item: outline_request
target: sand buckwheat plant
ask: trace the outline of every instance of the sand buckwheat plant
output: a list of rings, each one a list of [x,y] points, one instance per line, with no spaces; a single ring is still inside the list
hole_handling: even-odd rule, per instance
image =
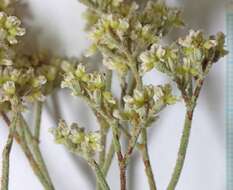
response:
[[[127,169],[132,155],[135,151],[139,152],[143,161],[150,190],[158,190],[153,172],[148,147],[147,133],[153,123],[157,121],[161,112],[179,101],[183,101],[186,108],[186,113],[184,117],[184,125],[177,157],[174,161],[174,169],[171,173],[171,177],[168,181],[167,190],[175,190],[181,174],[184,163],[192,125],[193,115],[203,83],[214,63],[227,54],[224,45],[224,34],[220,32],[212,36],[206,36],[203,32],[191,30],[187,35],[176,40],[169,44],[165,42],[164,37],[174,28],[179,28],[185,25],[181,15],[181,11],[177,8],[167,6],[164,1],[156,0],[146,0],[142,1],[130,0],[79,0],[87,7],[84,17],[86,21],[86,29],[92,42],[90,46],[85,52],[85,60],[81,58],[74,59],[54,56],[42,52],[26,53],[22,51],[26,29],[17,16],[11,16],[16,14],[15,9],[17,2],[13,0],[0,0],[0,114],[9,127],[9,134],[2,155],[2,165],[1,190],[8,190],[11,149],[14,141],[18,143],[25,155],[35,175],[46,190],[55,190],[56,186],[51,179],[40,150],[40,134],[42,111],[48,97],[65,88],[69,90],[72,96],[81,98],[91,109],[96,117],[99,127],[94,131],[89,131],[82,127],[78,123],[68,124],[63,118],[57,123],[57,127],[50,129],[50,135],[54,135],[55,142],[63,145],[74,154],[83,158],[92,169],[96,177],[96,190],[110,190],[111,188],[106,178],[115,155],[118,163],[120,185],[118,189],[127,190]],[[158,85],[144,83],[144,75],[154,69],[170,77],[171,83],[175,83],[180,93],[174,96],[172,86],[170,83]],[[121,92],[119,97],[112,92],[112,79],[113,73],[117,75],[119,81]],[[26,120],[23,115],[25,110],[35,109],[34,128]],[[102,64],[98,69],[90,70],[88,66],[89,57],[94,58],[96,55],[102,58],[95,64]],[[106,141],[109,133],[112,137],[111,142]],[[123,138],[127,145],[122,143]]]

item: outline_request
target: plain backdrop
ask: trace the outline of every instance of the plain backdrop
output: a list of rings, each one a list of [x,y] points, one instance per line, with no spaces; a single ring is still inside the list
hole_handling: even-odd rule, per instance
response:
[[[224,69],[225,61],[224,59],[214,66],[203,87],[194,116],[193,126],[184,169],[176,190],[225,190],[225,146],[224,123]],[[59,55],[74,56],[79,56],[88,46],[87,34],[83,30],[84,26],[84,22],[81,15],[86,8],[75,0],[26,0],[24,8],[20,11],[25,15],[24,23],[28,26],[28,35],[32,41],[36,43],[41,49],[46,48]],[[54,144],[52,135],[48,131],[49,128],[56,126],[46,110],[43,111],[41,149],[47,164],[53,181],[57,190],[90,190],[95,189],[95,181],[92,172],[83,160],[67,151],[63,146]],[[180,137],[182,129],[184,116],[184,105],[182,102],[170,107],[169,107],[162,113],[159,121],[150,129],[149,146],[153,169],[159,190],[165,190],[171,175],[171,172],[174,166]],[[202,29],[208,34],[214,34],[219,31],[225,31],[224,14],[224,1],[220,0],[174,0],[169,2],[173,5],[180,5],[184,12],[184,17],[187,24],[186,28]],[[10,177],[10,190],[41,190],[43,189],[39,182],[32,172],[26,159],[19,146],[15,143],[11,154]],[[63,118],[70,122],[75,121],[88,128],[94,128],[97,126],[96,121],[90,110],[80,99],[72,97],[66,91],[59,94]],[[128,185],[130,190],[149,190],[144,172],[142,163],[137,154],[134,154],[128,173]],[[113,190],[119,190],[118,169],[115,159],[109,175],[108,180]],[[160,84],[168,80],[159,73],[153,71],[145,77],[146,83]],[[1,121],[0,134],[0,150],[2,150],[5,143],[8,131],[4,123]],[[172,36],[181,36],[187,33],[185,29],[183,32],[174,32]],[[114,86],[116,92],[118,88]]]

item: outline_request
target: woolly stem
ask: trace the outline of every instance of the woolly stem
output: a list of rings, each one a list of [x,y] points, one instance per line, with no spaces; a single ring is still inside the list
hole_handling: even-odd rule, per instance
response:
[[[180,143],[180,145],[176,162],[174,170],[169,184],[167,190],[174,190],[179,180],[181,174],[185,159],[190,136],[191,126],[193,115],[193,109],[195,108],[188,108],[186,112],[184,126]]]
[[[184,126],[180,143],[178,154],[175,166],[169,184],[167,188],[167,190],[174,190],[180,178],[181,173],[183,168],[187,150],[188,145],[190,136],[191,128],[193,117],[193,113],[196,106],[196,102],[199,96],[203,83],[204,79],[200,79],[196,81],[196,87],[192,96],[190,102],[186,102],[186,110]]]

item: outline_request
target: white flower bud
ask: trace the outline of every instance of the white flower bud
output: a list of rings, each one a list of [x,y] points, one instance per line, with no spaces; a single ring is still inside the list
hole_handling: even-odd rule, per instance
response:
[[[12,81],[8,81],[3,84],[3,89],[7,94],[12,95],[14,94],[16,90],[15,83]]]

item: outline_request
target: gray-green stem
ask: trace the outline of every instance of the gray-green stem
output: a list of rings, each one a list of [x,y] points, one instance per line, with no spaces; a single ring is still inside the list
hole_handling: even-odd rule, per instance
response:
[[[193,113],[196,106],[196,103],[200,93],[204,80],[205,79],[198,79],[196,82],[196,86],[192,95],[186,102],[186,110],[184,126],[180,143],[178,154],[175,166],[169,184],[167,188],[167,190],[175,190],[177,184],[180,178],[181,173],[183,168],[187,150],[188,145],[190,136],[191,128],[193,117]]]
[[[100,118],[98,113],[96,113],[96,118],[97,116],[100,125],[101,141],[102,150],[99,154],[99,164],[101,169],[103,170],[104,164],[105,164],[106,144],[107,135],[108,131],[108,127],[109,127],[107,122],[101,116]],[[106,90],[109,91],[111,90],[112,78],[112,71],[108,70],[106,72]],[[96,190],[101,190],[101,187],[99,183],[98,182]],[[111,162],[108,162],[110,166]],[[112,159],[108,160],[111,161],[111,160]]]
[[[185,117],[185,121],[184,126],[180,143],[180,145],[176,162],[170,182],[168,186],[167,190],[173,190],[175,189],[178,182],[183,168],[186,155],[187,149],[188,146],[191,129],[192,120],[193,116],[194,106],[190,107],[188,107],[186,113]]]
[[[38,165],[34,158],[33,154],[32,154],[30,149],[27,144],[25,140],[24,133],[24,132],[20,125],[19,126],[19,133],[16,131],[15,130],[14,137],[17,142],[21,147],[27,158],[33,171],[38,178],[41,183],[46,190],[53,190],[48,183],[41,171],[41,170]],[[1,114],[4,120],[8,127],[10,127],[10,123],[11,123],[9,119],[5,113],[3,111]]]
[[[50,185],[52,189],[54,189],[53,184],[52,182],[49,174],[45,163],[41,152],[39,147],[38,140],[34,138],[27,123],[22,115],[20,115],[21,123],[22,123],[22,127],[24,130],[25,135],[27,143],[32,146],[32,150],[36,160],[37,161],[40,168]]]
[[[99,165],[98,165],[94,159],[90,158],[88,161],[88,162],[91,167],[95,172],[96,177],[97,179],[97,183],[99,183],[101,187],[101,190],[110,190],[109,185],[108,185],[104,176],[101,170]]]
[[[9,133],[6,145],[5,146],[2,155],[2,169],[1,186],[1,190],[8,190],[9,178],[9,172],[10,158],[10,154],[13,142],[14,135],[16,128],[18,118],[18,114],[16,113],[14,113],[13,118],[10,125]]]
[[[35,103],[35,126],[34,137],[39,143],[40,135],[41,121],[42,113],[43,103],[39,101]]]
[[[99,153],[99,165],[102,170],[105,161],[106,147],[107,130],[107,126],[108,128],[107,124],[105,120],[101,118],[98,119],[98,120],[100,124],[101,141],[102,150]],[[97,183],[97,187],[96,188],[97,190],[101,190],[101,184],[99,183]],[[96,115],[98,115],[97,113]]]
[[[148,183],[150,188],[150,190],[157,190],[156,185],[155,178],[154,180],[154,175],[152,169],[149,155],[148,151],[147,138],[147,132],[146,128],[143,128],[142,133],[142,142],[141,147],[142,145],[141,149],[143,160],[144,165],[146,174],[147,176]]]
[[[114,155],[115,151],[114,147],[114,143],[112,142],[110,146],[107,154],[106,157],[102,170],[103,171],[103,175],[106,177],[112,162]]]

